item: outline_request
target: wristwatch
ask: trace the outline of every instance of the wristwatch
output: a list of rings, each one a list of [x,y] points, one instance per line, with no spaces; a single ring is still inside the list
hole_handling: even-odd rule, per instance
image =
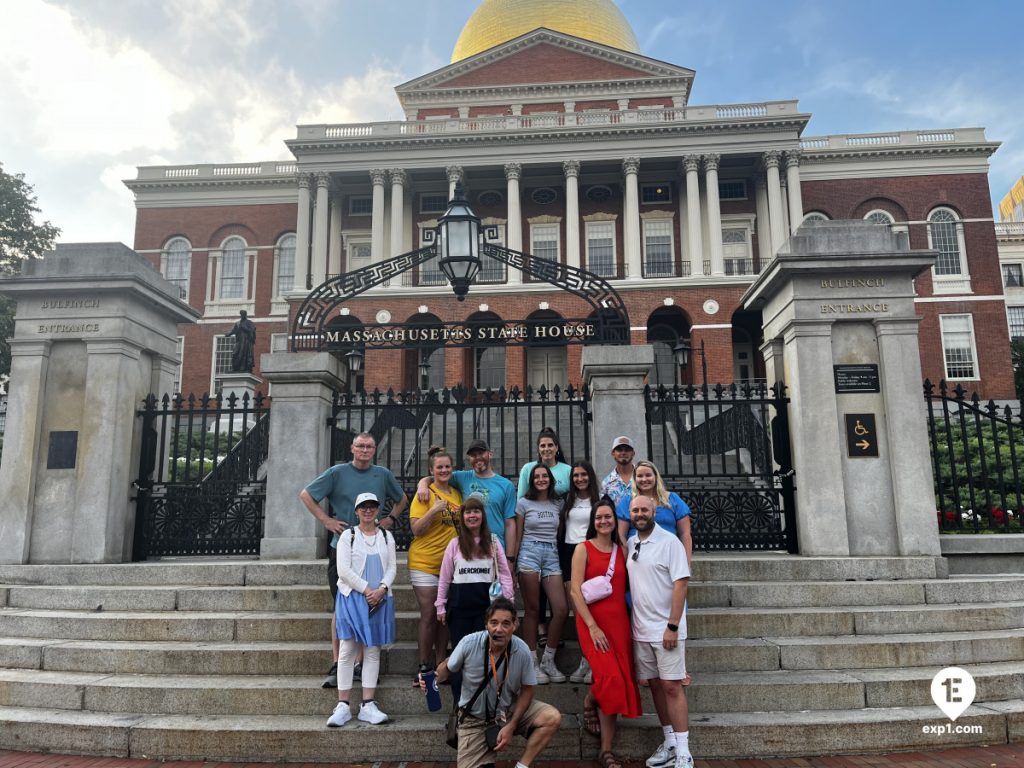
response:
[[[679,628],[677,624],[669,623],[667,623],[667,629],[672,632],[678,632]]]

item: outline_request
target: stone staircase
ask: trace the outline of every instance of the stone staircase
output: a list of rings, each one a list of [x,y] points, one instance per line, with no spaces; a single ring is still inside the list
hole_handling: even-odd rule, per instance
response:
[[[428,715],[421,692],[411,686],[416,665],[414,600],[403,565],[396,589],[399,641],[384,654],[384,675],[376,697],[393,721],[377,728],[354,722],[338,730],[324,727],[337,696],[319,685],[329,663],[329,594],[323,585],[324,562],[201,561],[97,566],[0,566],[0,749],[179,759],[299,761],[453,760],[455,754],[442,743],[443,715]],[[804,558],[781,555],[698,555],[690,596],[688,665],[696,680],[689,689],[693,750],[700,758],[880,752],[1024,740],[1024,575],[939,578],[932,558]],[[968,669],[977,680],[977,701],[955,724],[981,727],[981,733],[923,733],[925,727],[950,723],[930,701],[930,680],[939,669],[954,664]],[[568,683],[538,687],[538,696],[567,714],[548,756],[566,759],[593,758],[598,743],[579,728],[583,687]],[[655,717],[621,723],[618,751],[625,757],[646,757],[661,738]],[[558,657],[562,670],[574,669],[580,654],[571,638]],[[644,691],[645,711],[653,713],[648,692]]]

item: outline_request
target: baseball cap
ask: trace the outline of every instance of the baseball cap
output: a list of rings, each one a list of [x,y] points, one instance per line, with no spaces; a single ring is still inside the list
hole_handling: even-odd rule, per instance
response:
[[[476,451],[489,451],[489,447],[485,441],[481,439],[475,439],[470,442],[466,450],[467,455]]]
[[[617,447],[625,446],[632,450],[636,450],[631,440],[628,436],[619,436],[614,439],[612,447],[613,452]]]
[[[363,505],[371,502],[375,505],[379,506],[379,501],[374,493],[362,493],[357,496],[355,502],[354,507],[357,509]]]

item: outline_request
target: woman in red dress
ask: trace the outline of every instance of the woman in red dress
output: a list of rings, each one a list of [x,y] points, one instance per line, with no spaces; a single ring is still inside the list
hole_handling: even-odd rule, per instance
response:
[[[605,496],[593,505],[586,541],[578,545],[573,555],[571,591],[576,610],[577,632],[581,648],[593,671],[593,682],[584,707],[585,721],[596,705],[600,726],[601,749],[597,762],[604,768],[622,768],[612,751],[617,715],[633,718],[641,716],[642,711],[639,692],[634,674],[630,622],[626,606],[627,573],[623,547],[618,535],[614,502]],[[582,584],[589,579],[606,575],[613,552],[615,559],[611,595],[588,605],[583,597]],[[592,733],[594,724],[584,722]]]

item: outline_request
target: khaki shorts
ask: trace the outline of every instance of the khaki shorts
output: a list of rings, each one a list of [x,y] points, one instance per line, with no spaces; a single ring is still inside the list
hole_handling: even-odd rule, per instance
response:
[[[664,680],[683,680],[686,676],[685,653],[685,641],[681,639],[673,650],[666,650],[661,642],[651,642],[633,641],[634,651],[636,677],[641,680],[648,680],[656,678]]]
[[[495,763],[498,758],[497,754],[487,748],[485,737],[485,721],[468,715],[460,726],[457,760],[457,768],[474,768],[491,763]],[[528,737],[536,719],[546,711],[555,708],[534,699],[519,722],[515,732],[519,736]],[[502,756],[508,755],[506,750]]]

